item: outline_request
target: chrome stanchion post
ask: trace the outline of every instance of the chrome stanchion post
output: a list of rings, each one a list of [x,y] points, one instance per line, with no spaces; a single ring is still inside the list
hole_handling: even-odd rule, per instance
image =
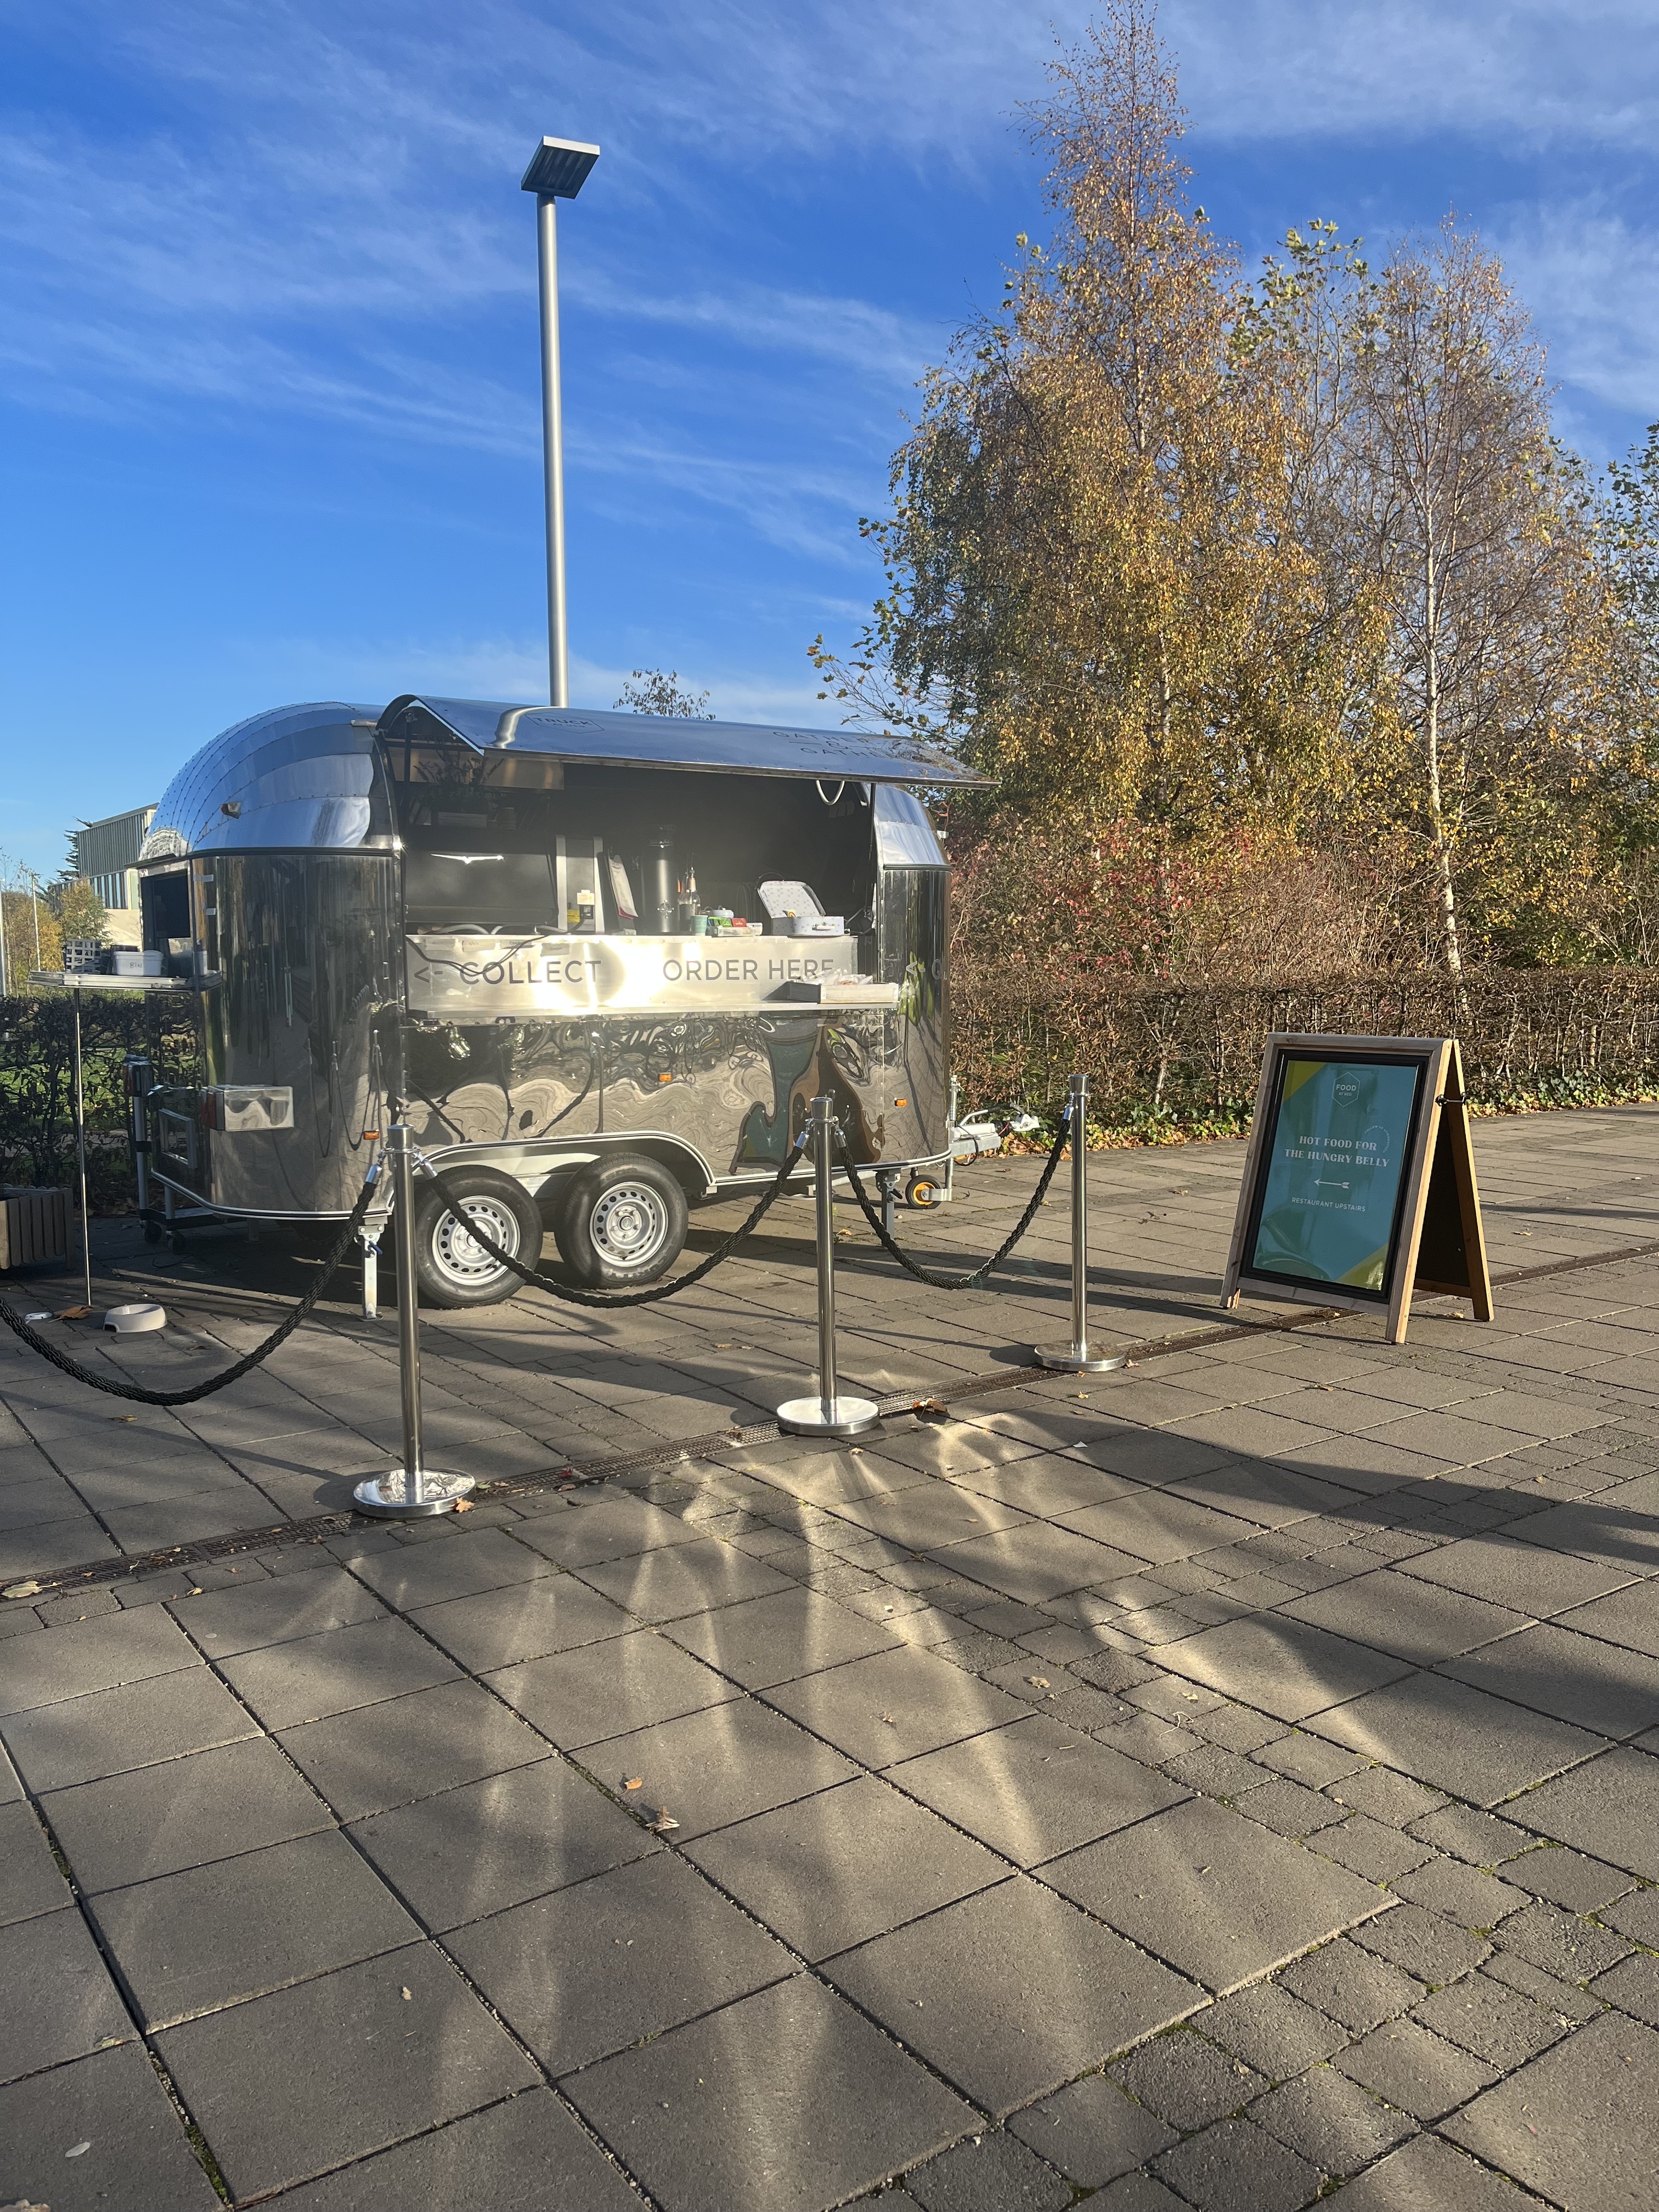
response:
[[[369,1479],[356,1486],[353,1498],[360,1511],[390,1517],[428,1516],[448,1511],[475,1486],[472,1477],[430,1470],[423,1464],[418,1332],[418,1285],[416,1266],[414,1219],[414,1168],[410,1128],[404,1121],[393,1122],[387,1133],[386,1158],[393,1177],[393,1214],[398,1273],[400,1393],[404,1447],[403,1465],[384,1475]]]
[[[1072,1166],[1071,1225],[1072,1256],[1072,1341],[1066,1347],[1033,1350],[1036,1364],[1051,1370],[1073,1373],[1111,1371],[1127,1364],[1126,1355],[1103,1355],[1092,1351],[1088,1340],[1087,1303],[1086,1116],[1090,1079],[1085,1073],[1073,1073],[1070,1079],[1068,1126]]]
[[[777,1409],[779,1430],[786,1434],[841,1438],[861,1435],[877,1425],[880,1415],[873,1401],[839,1395],[836,1374],[832,1176],[835,1133],[832,1099],[821,1096],[811,1101],[810,1126],[814,1164],[819,1350],[818,1395],[789,1401]]]
[[[83,1303],[89,1308],[92,1302],[82,1054],[82,992],[77,988],[72,994],[72,1091],[83,1262]]]
[[[148,1056],[130,1053],[125,1059],[126,1080],[129,1090],[138,1211],[141,1220],[147,1222],[149,1212],[149,1158],[151,1149],[149,1122],[149,1095],[151,1085],[152,1066]]]

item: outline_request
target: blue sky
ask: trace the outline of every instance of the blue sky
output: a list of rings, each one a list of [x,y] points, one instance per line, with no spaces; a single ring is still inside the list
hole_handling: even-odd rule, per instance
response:
[[[284,701],[341,696],[377,704],[404,690],[528,700],[546,695],[532,202],[517,179],[544,131],[599,142],[602,161],[561,221],[574,698],[609,706],[632,665],[675,666],[732,717],[826,720],[805,649],[818,630],[847,642],[878,581],[856,520],[878,507],[915,377],[975,304],[994,305],[1016,232],[1044,224],[1016,108],[1042,94],[1054,29],[1073,35],[1088,11],[1060,0],[0,0],[0,447],[5,474],[0,617],[0,850],[52,871],[70,823],[155,798],[177,764],[231,720]],[[1166,0],[1161,21],[1181,68],[1197,197],[1252,262],[1292,224],[1321,215],[1376,243],[1456,209],[1503,254],[1549,346],[1563,433],[1599,461],[1659,416],[1659,1]]]

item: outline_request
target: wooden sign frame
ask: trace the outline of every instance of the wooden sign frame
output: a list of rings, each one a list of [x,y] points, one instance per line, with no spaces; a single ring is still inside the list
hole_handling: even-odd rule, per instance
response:
[[[1386,1340],[1404,1341],[1413,1291],[1469,1297],[1478,1321],[1492,1319],[1491,1288],[1459,1050],[1455,1039],[1275,1033],[1267,1039],[1223,1291],[1223,1307],[1235,1308],[1243,1288],[1257,1297],[1386,1314]],[[1412,1066],[1418,1071],[1382,1285],[1373,1291],[1318,1277],[1252,1267],[1279,1127],[1285,1064],[1292,1060]]]

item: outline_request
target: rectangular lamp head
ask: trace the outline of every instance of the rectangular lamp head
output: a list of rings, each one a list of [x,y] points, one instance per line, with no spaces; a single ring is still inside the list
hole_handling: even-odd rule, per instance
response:
[[[599,146],[550,137],[542,138],[521,180],[521,189],[541,195],[575,198],[600,154]]]

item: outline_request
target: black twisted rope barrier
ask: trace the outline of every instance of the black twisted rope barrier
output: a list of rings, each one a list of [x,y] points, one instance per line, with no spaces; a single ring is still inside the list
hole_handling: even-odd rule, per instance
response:
[[[1067,1117],[1064,1116],[1033,1196],[1010,1236],[984,1262],[967,1273],[951,1276],[923,1267],[906,1254],[889,1232],[866,1192],[856,1167],[837,1129],[836,1140],[851,1188],[864,1216],[884,1249],[914,1278],[929,1286],[950,1292],[978,1287],[1006,1257],[1026,1232],[1048,1192],[1067,1141]]]
[[[336,1273],[366,1215],[374,1187],[377,1170],[371,1168],[339,1237],[324,1262],[320,1273],[291,1312],[264,1341],[225,1371],[198,1383],[179,1390],[155,1391],[137,1384],[117,1382],[87,1367],[40,1335],[9,1304],[0,1299],[0,1320],[24,1342],[63,1372],[100,1391],[130,1401],[163,1407],[187,1405],[212,1395],[231,1384],[272,1355],[308,1316]]]

